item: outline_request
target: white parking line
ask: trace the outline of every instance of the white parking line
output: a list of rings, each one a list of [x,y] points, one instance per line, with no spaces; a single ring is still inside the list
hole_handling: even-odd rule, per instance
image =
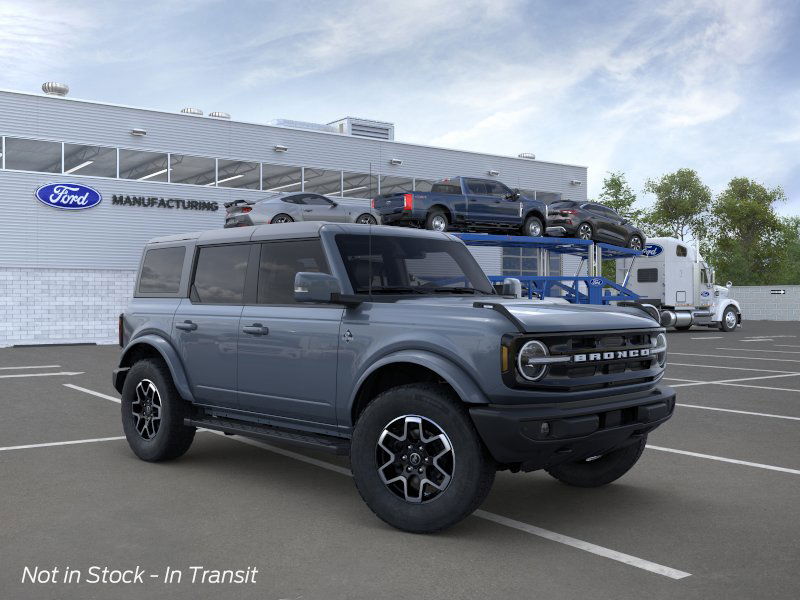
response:
[[[715,348],[718,350],[745,351],[748,352],[775,353],[786,354],[800,354],[800,351],[771,350],[759,349],[753,349],[723,348]]]
[[[661,575],[674,579],[684,579],[692,574],[619,552],[581,540],[557,533],[479,509],[474,514],[475,516],[512,528],[579,549]]]
[[[800,348],[800,345],[784,344],[775,344],[776,347],[785,347]]]
[[[27,366],[5,367],[0,367],[0,370],[11,370],[34,369],[56,368],[60,368],[61,365],[36,365],[32,366]]]
[[[789,416],[755,412],[738,410],[721,408],[680,403],[676,403],[676,405],[682,407],[716,411],[740,414],[745,415],[765,417],[800,421],[800,417]]]
[[[692,337],[689,339],[696,340],[719,339],[722,339],[726,336],[701,336],[699,337]]]
[[[800,475],[800,470],[758,463],[751,462],[711,455],[670,448],[650,445],[648,444],[646,448],[665,452],[678,454],[735,464],[753,467],[769,470],[793,474]]]
[[[678,379],[669,377],[664,377],[665,380],[672,380],[686,382],[673,385],[670,387],[679,387],[699,385],[726,384],[731,385],[738,384],[739,382],[777,378],[796,376],[800,375],[800,373],[789,373],[787,374],[781,374],[767,375],[754,377],[723,380],[706,381],[682,379]],[[771,388],[762,388],[766,390]],[[762,386],[754,386],[759,388]]]
[[[757,360],[761,361],[784,362],[800,362],[798,359],[792,359],[768,358],[764,357],[764,358],[748,356],[740,356],[720,355],[692,353],[669,351],[669,355],[693,356],[709,358],[739,359],[745,361],[752,361]],[[751,350],[742,349],[741,351],[747,352]],[[707,366],[706,364],[701,366]]]
[[[85,388],[75,385],[67,383],[68,384],[62,384],[66,387],[79,391],[101,398],[120,404],[121,400],[115,397],[98,392]]]
[[[706,368],[723,369],[747,371],[754,371],[768,373],[796,373],[794,372],[777,370],[740,367],[713,365],[692,364],[668,362],[667,366],[678,366],[691,367]]]
[[[775,341],[771,338],[757,338],[755,339],[745,339],[739,340],[742,342],[760,342]]]
[[[499,515],[478,509],[474,516],[585,551],[673,579],[684,579],[692,574],[613,550]],[[296,460],[340,474],[352,477],[351,471],[346,468],[248,438],[237,436],[225,436],[222,432],[210,431],[227,439],[253,446]],[[64,384],[71,388],[118,403],[119,399],[81,387]],[[83,442],[102,441],[114,439],[124,439],[124,437],[87,440]],[[81,441],[63,442],[61,444],[80,443]],[[39,447],[38,444],[30,447]]]
[[[124,440],[125,436],[115,436],[117,437],[112,437],[88,439],[66,441],[45,443],[0,447],[0,451],[7,451],[38,448],[71,445],[101,442]]]
[[[16,374],[0,375],[0,378],[17,378],[34,377],[57,376],[72,376],[77,375],[84,374],[84,372],[54,372],[50,373],[34,373]]]

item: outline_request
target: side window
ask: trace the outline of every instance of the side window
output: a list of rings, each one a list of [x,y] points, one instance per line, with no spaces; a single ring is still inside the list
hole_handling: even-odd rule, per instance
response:
[[[308,205],[317,205],[328,206],[332,204],[330,200],[322,196],[313,194],[310,194],[304,197],[304,203]]]
[[[296,195],[294,196],[290,196],[282,198],[282,201],[286,203],[297,204],[305,204],[305,195]]]
[[[503,184],[499,182],[488,182],[483,183],[486,187],[488,195],[504,198],[513,192]]]
[[[643,268],[637,270],[637,283],[654,283],[658,281],[658,268]]]
[[[145,294],[176,294],[179,289],[181,275],[185,254],[185,246],[166,248],[147,249],[143,263],[138,285],[138,292]]]
[[[245,278],[250,248],[249,244],[230,245],[203,247],[199,249],[192,290],[193,301],[206,304],[243,304]]]
[[[465,180],[467,185],[468,191],[470,194],[483,195],[488,195],[487,185],[483,181],[477,180],[473,180],[469,179]]]
[[[432,186],[431,191],[432,193],[443,194],[461,195],[461,189],[457,182],[455,183],[451,182],[449,183],[437,183]]]
[[[294,304],[294,283],[296,272],[314,272],[329,273],[323,250],[319,239],[309,240],[272,242],[262,244],[260,258],[260,263],[258,281],[258,296],[257,303],[262,304]]]
[[[710,283],[707,269],[703,268],[700,272],[701,278],[701,283],[706,284]]]
[[[676,248],[676,255],[679,257],[686,257],[688,254],[687,248],[685,246],[679,245]]]

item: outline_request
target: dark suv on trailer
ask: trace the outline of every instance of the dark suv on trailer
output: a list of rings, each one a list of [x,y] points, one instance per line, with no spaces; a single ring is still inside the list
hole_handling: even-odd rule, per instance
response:
[[[217,230],[155,239],[145,247],[133,299],[120,320],[120,341],[124,349],[112,382],[121,395],[122,424],[131,449],[145,461],[176,458],[188,450],[198,428],[297,444],[349,455],[355,483],[366,503],[380,518],[401,529],[417,532],[437,531],[458,522],[477,508],[489,492],[497,469],[529,471],[543,469],[566,484],[587,487],[608,484],[626,473],[642,455],[649,432],[672,416],[675,392],[660,385],[666,362],[666,336],[651,314],[638,307],[577,306],[499,296],[465,245],[451,234],[355,224],[293,223]]]
[[[548,205],[547,231],[549,235],[559,234],[569,237],[599,241],[640,250],[644,247],[646,236],[642,231],[612,209],[601,204],[589,202],[579,202],[567,200],[555,200]]]

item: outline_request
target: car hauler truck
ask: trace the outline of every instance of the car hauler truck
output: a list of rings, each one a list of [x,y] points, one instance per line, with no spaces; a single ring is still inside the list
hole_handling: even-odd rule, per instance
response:
[[[641,256],[617,260],[616,276],[617,282],[639,296],[639,303],[652,304],[660,310],[662,326],[685,330],[693,325],[717,327],[723,331],[734,331],[741,323],[741,312],[739,303],[729,297],[730,281],[726,287],[715,285],[713,269],[706,264],[696,249],[675,238],[666,237],[662,238],[649,238]]]

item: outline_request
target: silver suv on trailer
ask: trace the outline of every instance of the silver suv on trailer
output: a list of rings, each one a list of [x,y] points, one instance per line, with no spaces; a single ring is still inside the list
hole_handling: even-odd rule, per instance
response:
[[[119,321],[122,355],[112,381],[122,396],[122,424],[131,448],[144,461],[176,459],[189,449],[197,427],[349,454],[355,483],[363,499],[380,518],[398,528],[415,532],[437,531],[455,524],[476,509],[487,495],[498,469],[529,471],[543,469],[568,485],[604,486],[626,473],[640,458],[649,432],[672,416],[676,394],[660,384],[666,361],[665,332],[649,314],[636,307],[575,306],[499,296],[464,244],[451,234],[389,227],[322,223],[291,223],[210,231],[155,239],[145,246],[133,299]]]

